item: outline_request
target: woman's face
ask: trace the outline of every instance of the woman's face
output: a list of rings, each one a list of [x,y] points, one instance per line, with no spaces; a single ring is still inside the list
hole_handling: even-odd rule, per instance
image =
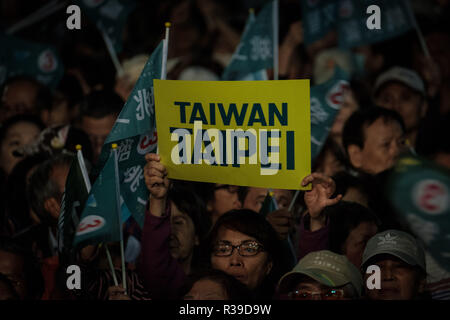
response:
[[[28,144],[32,142],[39,136],[40,130],[35,124],[27,122],[19,122],[10,127],[3,141],[1,142],[0,167],[9,175],[12,170],[17,163],[22,159],[13,155],[13,152],[19,148]]]
[[[202,279],[195,282],[191,289],[184,297],[185,300],[228,300],[228,297],[225,288],[219,283],[215,281],[208,279]]]
[[[237,248],[233,248],[230,256],[217,256],[213,251],[211,254],[211,260],[212,268],[224,271],[226,273],[234,277],[252,290],[256,288],[263,282],[264,278],[268,275],[272,268],[272,262],[270,261],[268,253],[264,251],[260,251],[256,254],[251,256],[244,256],[240,255]],[[225,227],[221,227],[219,230],[215,245],[221,243],[221,244],[226,243],[234,246],[238,246],[245,242],[251,241],[259,243],[257,239],[237,231],[231,230]]]

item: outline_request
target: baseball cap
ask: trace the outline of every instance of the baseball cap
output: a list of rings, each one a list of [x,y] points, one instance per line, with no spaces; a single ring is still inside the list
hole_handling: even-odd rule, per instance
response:
[[[322,250],[320,251],[311,252],[301,259],[291,272],[286,273],[279,281],[279,286],[280,292],[286,291],[289,284],[295,275],[305,275],[315,280],[324,285],[331,287],[339,287],[350,283],[355,289],[360,297],[362,293],[363,280],[359,270],[343,255],[340,255],[327,250]]]
[[[369,240],[363,253],[362,266],[368,262],[368,260],[377,255],[382,254],[390,254],[413,266],[419,266],[426,272],[425,257],[424,250],[418,241],[410,234],[397,230],[388,230],[377,234]]]
[[[384,84],[390,81],[397,81],[402,83],[406,85],[416,91],[420,92],[421,94],[425,94],[425,87],[424,83],[420,77],[415,71],[405,68],[396,66],[381,74],[377,79],[375,83],[374,90],[375,95],[380,87]]]

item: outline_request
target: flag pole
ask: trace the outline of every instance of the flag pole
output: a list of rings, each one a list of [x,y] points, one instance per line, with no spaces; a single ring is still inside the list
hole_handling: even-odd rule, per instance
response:
[[[288,211],[291,211],[292,210],[296,200],[300,192],[300,190],[296,190],[296,191],[292,200],[289,206]]]
[[[272,12],[273,16],[273,48],[274,70],[274,80],[278,80],[279,76],[279,72],[278,51],[278,38],[279,26],[278,5],[278,0],[274,0],[273,3],[273,8]]]
[[[169,35],[171,24],[170,22],[166,22],[165,25],[165,37],[163,40],[163,45],[161,73],[161,80],[166,80],[167,74],[167,61],[168,51]],[[159,144],[157,144],[157,147],[156,154],[159,154]]]
[[[122,278],[123,288],[125,291],[125,295],[127,290],[126,277],[125,261],[124,254],[124,242],[123,237],[122,226],[120,204],[120,195],[119,174],[118,163],[117,144],[113,142],[112,147],[114,158],[115,173],[116,193],[117,211],[119,224],[120,246],[121,257],[122,269]]]
[[[406,4],[407,10],[406,10],[412,22],[418,36],[419,41],[422,49],[427,59],[431,60],[431,56],[423,36],[421,29],[420,29],[412,9],[411,4],[409,0],[405,0]]]
[[[117,278],[115,273],[115,269],[113,265],[112,260],[109,249],[106,243],[105,244],[106,252],[109,265],[112,272],[112,275],[115,287],[116,286],[118,286],[118,283]]]
[[[107,48],[109,54],[111,58],[116,70],[119,77],[121,77],[124,73],[123,69],[119,61],[118,57],[111,40],[110,38],[105,31],[103,27],[100,28],[100,30],[102,37],[103,38]]]

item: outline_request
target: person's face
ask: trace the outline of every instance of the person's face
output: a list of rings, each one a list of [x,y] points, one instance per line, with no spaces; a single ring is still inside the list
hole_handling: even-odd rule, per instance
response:
[[[48,121],[47,126],[54,126],[65,125],[70,123],[70,115],[67,101],[62,101],[62,102],[52,108],[52,109],[49,113],[49,117]]]
[[[252,256],[241,256],[236,248],[235,248],[230,256],[224,257],[215,256],[213,252],[211,255],[211,264],[213,269],[221,270],[234,277],[252,290],[258,287],[269,273],[272,267],[272,265],[267,252],[261,251]],[[258,241],[254,238],[240,232],[221,227],[219,230],[216,242],[228,242],[235,246],[239,245],[245,241]]]
[[[363,148],[361,149],[356,146],[349,146],[354,148],[355,154],[350,156],[352,164],[355,167],[370,174],[377,174],[392,167],[395,163],[398,156],[404,149],[404,135],[400,125],[395,121],[391,121],[385,122],[385,120],[380,118],[365,129],[365,140]]]
[[[234,209],[240,209],[242,206],[238,194],[238,187],[229,185],[217,184],[215,187],[214,195],[214,199],[208,203],[207,209],[212,213],[212,223],[214,224],[217,219],[222,215],[227,212]]]
[[[408,87],[400,83],[393,82],[387,84],[377,95],[376,100],[376,104],[387,109],[393,110],[399,113],[402,117],[405,124],[406,130],[408,132],[416,129],[421,119],[425,114],[425,108],[423,99],[421,95]]]
[[[172,257],[178,260],[183,261],[188,259],[192,256],[195,245],[198,245],[198,238],[196,235],[195,227],[193,222],[191,218],[186,214],[182,212],[178,209],[173,202],[171,205],[171,234],[169,240],[169,246]]]
[[[290,299],[295,300],[346,300],[350,298],[347,292],[343,289],[326,286],[308,277],[304,277],[294,288],[288,295]]]
[[[395,257],[390,255],[381,255],[378,261],[372,264],[378,265],[380,267],[381,275],[381,289],[377,290],[378,289],[366,290],[367,297],[372,300],[410,300],[416,298],[417,294],[423,290],[424,284],[424,279],[421,279],[419,273],[416,268],[415,268]],[[365,273],[365,283],[370,275]]]
[[[22,300],[25,298],[27,293],[25,284],[24,273],[24,263],[23,258],[13,253],[8,252],[0,250],[0,273],[4,274],[4,275],[11,280],[17,293]]]
[[[13,153],[16,150],[21,147],[31,143],[39,136],[40,130],[35,124],[27,122],[20,122],[10,127],[1,145],[0,166],[6,173],[6,174],[10,174],[14,167],[22,158],[14,156]]]
[[[218,282],[207,279],[202,279],[195,282],[190,291],[184,296],[184,300],[228,300],[228,297],[225,288]]]
[[[102,147],[115,122],[115,116],[110,115],[105,117],[98,119],[92,117],[84,116],[81,123],[81,129],[89,136],[92,146],[94,154],[94,162],[96,162],[101,152]]]
[[[17,114],[31,114],[35,113],[34,106],[36,96],[37,92],[37,88],[33,84],[26,82],[19,81],[21,82],[16,82],[9,85],[4,89],[1,102],[2,104],[0,115],[0,122],[1,122]]]
[[[345,241],[343,251],[348,260],[359,269],[361,265],[362,261],[362,256],[368,240],[376,234],[378,229],[375,223],[371,222],[361,222],[357,227],[352,230]]]
[[[268,192],[268,189],[264,188],[249,187],[247,194],[244,200],[243,208],[252,210],[256,212],[260,211],[265,198]],[[293,196],[291,190],[279,189],[274,189],[273,192],[276,201],[279,209],[284,209],[289,207],[291,201]]]

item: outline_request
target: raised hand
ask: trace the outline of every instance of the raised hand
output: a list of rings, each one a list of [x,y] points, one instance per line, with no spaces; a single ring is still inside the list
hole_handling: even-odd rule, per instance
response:
[[[164,165],[160,163],[160,156],[154,153],[150,153],[145,155],[147,163],[144,168],[144,174],[145,182],[147,187],[150,192],[152,198],[163,200],[166,197],[169,186],[169,180],[167,176],[167,171]]]

